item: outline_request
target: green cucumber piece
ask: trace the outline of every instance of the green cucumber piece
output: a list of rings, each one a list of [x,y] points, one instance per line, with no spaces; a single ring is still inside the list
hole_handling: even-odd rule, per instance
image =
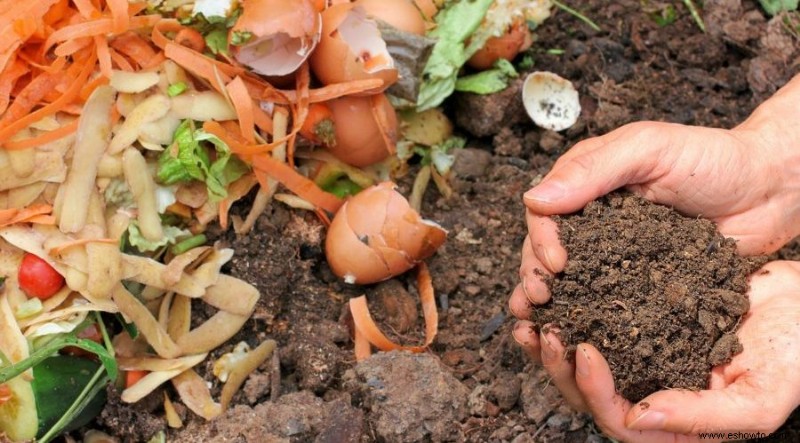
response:
[[[35,399],[36,410],[38,414],[38,433],[39,438],[46,432],[63,416],[87,385],[94,374],[101,366],[99,362],[85,358],[65,355],[57,355],[46,359],[33,368],[34,380],[31,385]],[[77,416],[64,428],[63,432],[74,430],[88,423],[101,412],[106,400],[105,390],[101,390]]]

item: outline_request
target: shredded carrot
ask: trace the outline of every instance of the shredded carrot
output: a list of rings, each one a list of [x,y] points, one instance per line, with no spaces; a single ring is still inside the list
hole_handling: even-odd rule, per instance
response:
[[[107,38],[102,35],[93,37],[96,47],[99,66],[103,76],[110,79],[112,72],[112,63],[110,51]]]
[[[218,77],[226,84],[231,81],[231,77],[217,69],[214,61],[197,52],[185,47],[172,42],[168,42],[164,51],[165,56],[190,71],[197,77],[206,81],[218,92],[222,93],[225,89],[223,84],[219,84]]]
[[[81,15],[82,16],[87,19],[95,18],[99,13],[98,9],[94,5],[90,0],[72,0]]]
[[[40,102],[49,91],[53,89],[60,80],[59,76],[48,73],[44,73],[31,80],[16,96],[14,100],[0,119],[0,127],[23,117]]]
[[[125,56],[119,53],[113,49],[109,49],[110,55],[112,60],[120,70],[127,71],[129,72],[134,71],[134,67],[131,64],[125,57]]]
[[[105,0],[112,14],[113,28],[113,33],[123,33],[129,29],[130,21],[130,17],[128,13],[128,0]]]
[[[348,95],[357,94],[363,94],[372,91],[378,91],[383,87],[384,83],[382,79],[366,79],[334,84],[315,89],[309,90],[309,102],[314,103],[323,102]],[[279,104],[287,104],[297,102],[297,93],[293,91],[273,89],[265,89],[262,94],[261,99]]]
[[[110,78],[100,75],[98,75],[93,79],[87,82],[81,90],[79,94],[80,101],[86,101],[91,94],[96,88],[100,86],[108,83]]]
[[[350,300],[349,304],[356,332],[356,359],[367,358],[370,354],[363,349],[365,345],[359,342],[358,334],[362,335],[365,340],[382,351],[403,350],[414,352],[424,352],[433,341],[438,332],[438,313],[436,307],[431,277],[428,269],[424,262],[420,262],[417,271],[417,284],[425,321],[425,341],[423,345],[415,346],[405,346],[395,343],[382,333],[370,314],[365,295]]]
[[[73,247],[81,246],[90,243],[117,244],[119,243],[119,240],[107,238],[86,238],[84,239],[79,239],[62,243],[49,249],[49,254],[53,256],[60,255],[64,251]]]
[[[116,37],[110,42],[111,47],[121,54],[122,54],[134,61],[141,67],[152,64],[152,59],[158,55],[150,44],[134,32],[126,32],[126,33]]]
[[[114,23],[112,19],[106,18],[101,18],[96,20],[78,23],[61,28],[50,34],[42,46],[42,53],[47,52],[54,44],[65,41],[83,37],[92,37],[96,35],[109,34],[113,32],[114,28]],[[151,27],[161,19],[161,15],[151,15],[137,16],[130,19],[130,28],[135,29]]]
[[[255,125],[253,111],[253,102],[241,77],[237,76],[226,87],[228,93],[236,111],[242,136],[250,144],[255,144],[254,129]]]
[[[316,129],[318,125],[326,120],[332,121],[332,113],[329,107],[323,103],[315,103],[310,105],[307,118],[300,128],[300,134],[309,140],[318,143],[322,142],[316,134]]]
[[[34,137],[20,140],[6,142],[3,146],[6,150],[16,150],[32,148],[46,144],[65,137],[77,131],[79,119],[76,119],[71,122],[56,129]]]
[[[17,80],[29,72],[29,70],[25,65],[25,64],[19,61],[16,61],[7,67],[7,69],[0,74],[0,115],[7,109],[9,103],[11,91],[12,91]]]
[[[35,204],[24,208],[16,208],[0,210],[0,227],[10,226],[15,224],[28,222],[36,217],[43,215],[49,215],[52,211],[52,206],[45,204]]]
[[[396,147],[396,142],[397,135],[394,131],[395,125],[390,124],[385,105],[387,100],[384,94],[376,94],[370,98],[370,104],[373,117],[378,125],[379,131],[384,141],[384,145],[389,152],[389,154],[394,154]]]
[[[127,370],[126,373],[126,388],[129,388],[138,382],[148,374],[149,372],[145,370]]]
[[[202,52],[205,48],[205,38],[196,30],[191,28],[185,27],[176,34],[174,41],[176,43],[187,47],[198,52]]]
[[[44,15],[42,18],[43,23],[51,26],[62,20],[70,12],[69,5],[69,0],[58,0],[57,3],[50,7],[48,11]]]
[[[300,174],[293,168],[268,156],[261,155],[253,158],[253,166],[256,170],[264,173],[281,183],[294,193],[315,205],[332,213],[336,212],[343,202],[340,198],[321,189],[311,180]],[[259,176],[259,182],[262,186],[266,185]]]
[[[73,40],[69,40],[59,45],[55,48],[54,53],[57,57],[67,57],[88,46],[92,43],[92,37],[86,37],[82,38],[77,38]]]
[[[65,105],[71,102],[77,97],[80,92],[81,88],[85,84],[88,77],[94,69],[97,56],[96,52],[92,52],[90,58],[70,86],[58,100],[8,124],[3,126],[0,130],[0,142],[4,141],[32,123],[37,121],[56,112]]]

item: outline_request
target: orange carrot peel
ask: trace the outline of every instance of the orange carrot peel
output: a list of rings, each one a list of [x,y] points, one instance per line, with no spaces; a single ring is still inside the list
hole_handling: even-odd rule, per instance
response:
[[[349,303],[350,310],[354,321],[355,331],[354,335],[356,359],[360,361],[372,355],[370,345],[375,347],[382,351],[403,350],[417,353],[424,352],[432,343],[438,332],[438,315],[430,273],[425,263],[421,262],[417,268],[417,283],[425,321],[425,343],[417,346],[406,346],[398,344],[389,339],[380,329],[370,315],[365,295],[351,299]]]

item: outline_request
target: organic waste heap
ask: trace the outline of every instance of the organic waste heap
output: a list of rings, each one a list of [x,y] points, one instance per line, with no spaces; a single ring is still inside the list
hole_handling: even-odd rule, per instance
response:
[[[568,252],[568,261],[564,271],[548,281],[553,299],[546,305],[535,309],[533,320],[538,325],[550,324],[560,329],[560,338],[567,348],[569,358],[573,358],[577,344],[585,342],[595,345],[608,361],[615,380],[617,391],[631,401],[637,401],[656,391],[669,388],[706,389],[711,368],[727,362],[743,349],[735,335],[742,316],[749,310],[747,276],[763,264],[765,260],[744,258],[737,255],[735,242],[722,236],[711,221],[685,217],[670,209],[629,194],[615,193],[593,202],[576,214],[557,217],[561,240]]]

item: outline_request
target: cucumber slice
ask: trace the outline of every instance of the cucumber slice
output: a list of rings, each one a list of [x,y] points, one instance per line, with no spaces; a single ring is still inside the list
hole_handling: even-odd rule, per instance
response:
[[[31,440],[36,436],[38,428],[38,418],[33,389],[31,383],[25,380],[22,375],[9,380],[5,383],[10,389],[12,395],[10,400],[0,405],[0,429],[13,441]]]
[[[33,394],[36,400],[35,404],[38,415],[38,431],[40,436],[46,432],[62,417],[89,382],[93,375],[101,366],[98,362],[84,358],[64,355],[57,355],[46,359],[34,367]],[[106,400],[106,394],[103,389],[62,431],[67,432],[78,428],[90,422],[102,409]]]

